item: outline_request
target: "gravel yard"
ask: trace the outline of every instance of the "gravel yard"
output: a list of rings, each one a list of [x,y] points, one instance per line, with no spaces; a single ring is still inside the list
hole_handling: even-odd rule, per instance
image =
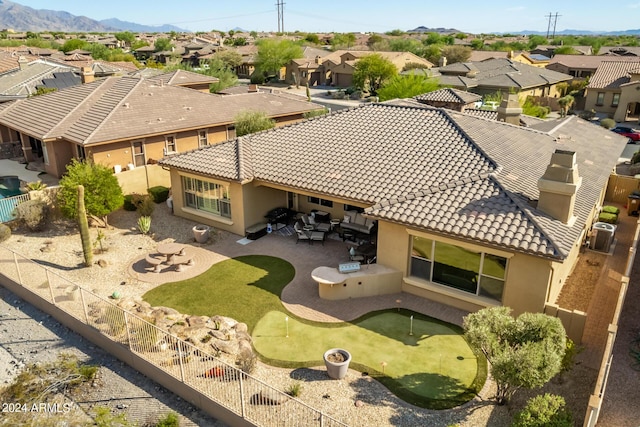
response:
[[[460,408],[443,411],[431,411],[417,408],[402,402],[376,381],[358,371],[350,370],[344,380],[329,380],[323,367],[289,370],[269,367],[259,363],[254,375],[285,391],[296,380],[303,384],[299,398],[306,403],[352,426],[410,426],[458,424],[462,426],[509,426],[515,412],[522,408],[527,398],[544,391],[563,395],[576,420],[581,426],[589,395],[594,385],[596,372],[579,364],[566,378],[564,382],[552,381],[542,390],[518,392],[508,407],[495,406],[491,399],[495,390],[494,383],[488,381],[479,397]],[[92,405],[108,405],[116,411],[123,411],[142,424],[172,409],[182,414],[184,425],[216,426],[220,424],[182,400],[128,367],[2,289],[0,311],[0,383],[15,374],[20,364],[52,359],[61,348],[69,349],[85,360],[101,365],[99,386],[87,391],[87,395],[76,405],[86,411]],[[142,236],[135,227],[136,213],[119,211],[109,217],[111,228],[105,231],[106,237],[102,243],[106,251],[94,256],[94,261],[104,260],[104,267],[81,268],[82,256],[80,239],[73,224],[57,223],[46,232],[31,234],[17,230],[5,245],[21,254],[60,271],[62,275],[106,298],[116,290],[124,297],[138,298],[157,284],[141,280],[130,266],[156,247],[159,242],[170,241],[193,244],[192,222],[173,216],[165,205],[158,205],[153,215],[152,236]],[[216,247],[226,245],[242,247],[234,242],[240,237],[220,232],[213,243],[198,246],[204,250],[216,251]]]

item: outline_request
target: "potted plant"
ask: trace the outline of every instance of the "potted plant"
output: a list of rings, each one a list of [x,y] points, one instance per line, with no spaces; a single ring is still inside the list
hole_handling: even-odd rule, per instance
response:
[[[342,379],[346,376],[351,358],[350,353],[346,350],[338,348],[335,348],[328,350],[324,353],[323,357],[329,377],[333,379]]]
[[[206,243],[209,239],[210,227],[206,225],[199,224],[195,226],[192,228],[193,232],[194,238],[197,243]]]

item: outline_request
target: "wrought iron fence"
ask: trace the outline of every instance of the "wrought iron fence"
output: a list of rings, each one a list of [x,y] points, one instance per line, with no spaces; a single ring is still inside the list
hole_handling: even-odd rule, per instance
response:
[[[124,346],[127,350],[157,367],[165,374],[177,379],[192,390],[216,402],[243,419],[256,426],[298,426],[343,427],[347,425],[298,400],[191,344],[184,341],[135,314],[123,309],[110,300],[102,297],[65,278],[57,272],[20,255],[8,248],[0,245],[0,274],[17,283],[27,290],[52,304],[77,320],[92,327],[111,340]]]

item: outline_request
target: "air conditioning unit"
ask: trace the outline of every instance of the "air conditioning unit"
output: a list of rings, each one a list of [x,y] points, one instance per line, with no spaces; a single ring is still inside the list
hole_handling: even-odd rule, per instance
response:
[[[613,243],[615,232],[616,226],[608,223],[600,222],[596,222],[592,228],[592,234],[590,239],[589,248],[596,251],[609,252],[611,244]]]

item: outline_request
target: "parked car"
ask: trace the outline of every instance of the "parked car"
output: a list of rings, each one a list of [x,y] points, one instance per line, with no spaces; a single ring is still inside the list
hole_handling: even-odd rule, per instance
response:
[[[629,142],[637,143],[640,139],[640,130],[635,129],[627,126],[618,126],[614,128],[613,127],[612,131],[629,138]]]

